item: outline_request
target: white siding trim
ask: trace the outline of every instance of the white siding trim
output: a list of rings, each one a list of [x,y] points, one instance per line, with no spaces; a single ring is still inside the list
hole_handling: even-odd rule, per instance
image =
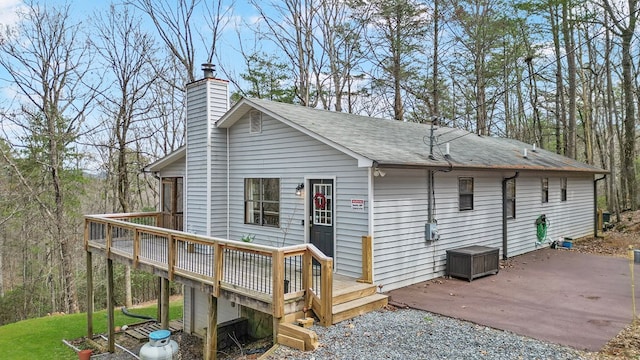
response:
[[[209,118],[212,110],[211,107],[211,101],[206,101],[207,107],[206,111],[207,115],[206,122],[206,132],[207,136],[206,145],[206,211],[206,235],[211,237],[211,212],[212,200],[211,196],[212,192],[211,166],[212,137],[212,129],[211,122]],[[209,100],[209,96],[211,84],[209,81],[206,85],[207,87],[207,100]]]
[[[230,160],[229,162],[230,156],[230,147],[231,139],[229,135],[229,128],[227,128],[226,131],[226,190],[227,195],[226,204],[226,238],[229,239],[230,237]]]
[[[375,207],[374,188],[374,181],[373,172],[374,170],[372,166],[367,172],[368,200],[368,235],[371,236],[371,256],[372,262],[371,267],[372,279],[375,284],[375,261],[372,260],[375,259],[375,251],[374,253],[375,245],[375,234],[374,211]],[[366,274],[361,274],[364,276]]]

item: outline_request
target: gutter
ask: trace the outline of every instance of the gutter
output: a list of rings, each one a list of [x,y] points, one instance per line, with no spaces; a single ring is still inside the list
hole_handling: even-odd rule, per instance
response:
[[[594,237],[597,238],[599,237],[602,238],[605,236],[598,236],[598,218],[597,197],[597,183],[602,180],[606,179],[606,174],[604,174],[601,178],[597,179],[595,179],[593,183],[594,207]]]
[[[518,171],[511,177],[503,178],[502,183],[502,197],[503,201],[502,208],[502,234],[503,250],[502,248],[503,256],[503,260],[505,260],[509,257],[507,255],[508,253],[508,240],[507,217],[507,197],[506,199],[507,191],[507,181],[512,179],[516,179],[519,175]]]

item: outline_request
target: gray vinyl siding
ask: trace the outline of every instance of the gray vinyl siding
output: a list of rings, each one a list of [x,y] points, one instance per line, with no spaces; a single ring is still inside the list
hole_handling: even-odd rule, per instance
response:
[[[275,119],[263,115],[262,133],[249,134],[249,116],[248,114],[229,129],[230,183],[230,239],[240,240],[244,234],[256,234],[255,242],[266,245],[281,246],[286,233],[285,245],[305,243],[305,227],[302,223],[305,218],[305,209],[311,196],[310,189],[305,188],[306,198],[295,196],[295,187],[307,179],[325,178],[334,180],[335,269],[338,273],[359,278],[361,274],[361,236],[368,234],[368,205],[365,200],[365,211],[351,210],[351,199],[367,199],[367,168],[358,168],[356,160]],[[280,228],[244,224],[244,178],[280,178]]]
[[[444,275],[446,268],[446,250],[473,245],[479,245],[502,248],[502,178],[514,174],[491,172],[435,172],[435,202],[434,217],[437,221],[441,239],[434,242],[426,242],[424,236],[424,225],[428,220],[426,170],[385,169],[387,174],[384,178],[374,178],[374,220],[374,281],[384,286],[385,291]],[[560,236],[579,237],[592,234],[593,198],[590,177],[568,177],[568,198],[566,202],[560,202],[560,175],[549,176],[549,203],[541,204],[541,175],[521,173],[516,182],[516,218],[508,220],[508,255],[512,256],[535,250],[536,233],[534,223],[539,214],[545,213],[550,221],[549,237],[555,239]],[[469,176],[474,178],[474,191],[473,210],[459,211],[458,178],[462,176]]]
[[[187,144],[186,153],[186,186],[188,190],[186,194],[186,222],[185,230],[201,234],[206,234],[207,228],[207,212],[207,171],[208,167],[207,150],[207,134],[211,130],[212,142],[211,173],[212,193],[212,208],[224,208],[225,204],[219,204],[220,201],[226,202],[226,196],[220,197],[218,193],[220,186],[220,178],[226,179],[226,174],[219,174],[225,171],[225,132],[213,131],[213,123],[223,115],[228,109],[227,92],[227,83],[219,80],[201,80],[187,86],[187,129],[186,140]],[[212,223],[211,229],[219,229],[219,223]],[[215,217],[216,221],[220,221],[220,217]],[[221,220],[226,223],[226,218]]]
[[[535,249],[536,233],[534,222],[541,214],[546,214],[548,221],[548,237],[552,240],[557,240],[562,237],[577,238],[593,234],[593,176],[567,176],[567,201],[561,202],[560,179],[563,175],[544,175],[533,174],[526,176],[521,176],[516,181],[516,219],[509,220],[508,225],[509,233],[508,256],[518,255]],[[541,177],[549,177],[549,203],[542,203],[541,197]]]
[[[173,163],[163,168],[160,172],[160,176],[163,177],[184,177],[185,175],[185,159],[183,158],[184,159],[177,160]]]

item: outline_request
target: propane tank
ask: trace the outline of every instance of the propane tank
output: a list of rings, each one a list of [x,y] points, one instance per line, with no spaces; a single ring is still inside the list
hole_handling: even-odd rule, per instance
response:
[[[170,339],[171,334],[169,330],[157,330],[149,334],[149,343],[145,344],[140,350],[139,355],[141,360],[171,360],[178,351],[178,346],[176,342]]]

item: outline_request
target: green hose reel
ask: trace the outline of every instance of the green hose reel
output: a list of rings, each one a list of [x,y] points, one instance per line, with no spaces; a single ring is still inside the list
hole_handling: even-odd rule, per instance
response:
[[[536,232],[537,240],[536,245],[539,245],[548,242],[547,233],[549,222],[547,219],[545,214],[542,214],[537,218],[535,222],[536,228]]]

